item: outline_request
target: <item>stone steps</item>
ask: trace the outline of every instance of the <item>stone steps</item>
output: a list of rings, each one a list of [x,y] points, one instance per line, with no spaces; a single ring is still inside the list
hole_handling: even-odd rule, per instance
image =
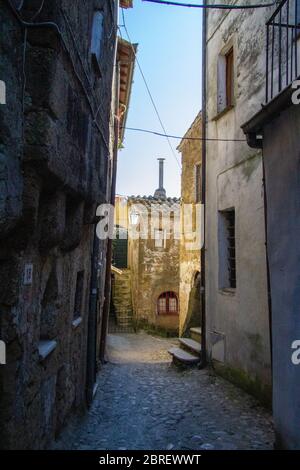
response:
[[[180,344],[182,348],[182,349],[187,350],[187,351],[192,353],[193,354],[200,356],[201,352],[201,344],[198,342],[192,339],[188,338],[179,338]]]
[[[181,348],[174,347],[169,350],[169,352],[173,358],[173,362],[182,364],[187,365],[195,365],[200,361],[199,357],[189,353]]]
[[[200,326],[195,328],[191,328],[190,331],[192,338],[179,338],[180,347],[174,347],[169,350],[169,354],[172,356],[174,364],[179,365],[190,366],[199,364],[201,359],[201,330]]]
[[[190,328],[190,335],[193,340],[197,342],[201,343],[201,327],[192,327],[194,328]]]

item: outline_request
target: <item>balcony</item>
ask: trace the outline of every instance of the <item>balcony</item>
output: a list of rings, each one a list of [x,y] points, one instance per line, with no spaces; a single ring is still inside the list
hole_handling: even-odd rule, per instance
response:
[[[300,53],[300,46],[299,42],[300,36],[300,0],[283,0],[279,5],[271,17],[266,24],[267,30],[266,67],[266,103],[268,103],[292,83],[295,79],[299,78]]]

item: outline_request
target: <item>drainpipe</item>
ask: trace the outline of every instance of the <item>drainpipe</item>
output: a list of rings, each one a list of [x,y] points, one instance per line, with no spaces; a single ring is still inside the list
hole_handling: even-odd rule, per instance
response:
[[[105,360],[106,343],[107,337],[111,295],[111,275],[112,253],[112,239],[108,238],[107,247],[106,265],[104,301],[101,333],[100,352],[100,360],[103,364]],[[111,205],[115,206],[116,185],[118,149],[120,130],[120,122],[118,114],[119,93],[120,75],[120,64],[117,64],[117,76],[116,85],[117,89],[116,98],[116,107],[114,121],[114,147],[113,158],[112,179],[110,203]],[[114,221],[109,222],[114,224]]]
[[[97,334],[97,308],[99,291],[98,286],[99,255],[99,241],[96,232],[96,227],[95,225],[94,233],[93,248],[91,264],[91,274],[90,291],[89,308],[88,325],[87,348],[86,391],[86,398],[87,406],[89,407],[93,401],[95,382],[96,384],[97,364],[96,352]]]
[[[269,326],[270,346],[270,350],[271,368],[273,372],[273,336],[272,325],[273,327],[272,318],[272,300],[271,291],[270,268],[269,258],[268,243],[268,209],[267,196],[266,179],[265,164],[264,155],[262,149],[262,161],[263,177],[264,199],[264,209],[265,231],[265,238],[266,254],[267,276],[268,301],[269,313]]]
[[[205,260],[206,238],[206,227],[205,223],[206,213],[206,103],[207,87],[206,83],[207,61],[207,49],[206,45],[207,27],[206,8],[203,9],[202,30],[202,191],[201,200],[203,207],[201,224],[205,225],[201,228],[203,236],[203,244],[201,250],[201,292],[200,290],[201,301],[201,362],[199,366],[200,369],[204,368],[207,364],[206,355],[206,304],[205,300],[206,292],[205,288],[206,284]],[[203,4],[206,5],[207,0],[203,0]]]

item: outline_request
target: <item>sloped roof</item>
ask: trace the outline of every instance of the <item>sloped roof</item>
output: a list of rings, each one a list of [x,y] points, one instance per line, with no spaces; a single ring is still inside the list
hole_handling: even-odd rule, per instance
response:
[[[179,211],[180,207],[180,199],[175,197],[173,198],[169,197],[165,199],[160,199],[153,196],[141,196],[137,195],[139,196],[132,196],[128,197],[128,202],[131,204],[140,204],[150,208],[152,206],[156,206],[160,210],[165,211],[169,211],[170,207],[173,211]]]
[[[137,44],[132,44],[124,39],[118,38],[118,47],[117,58],[120,68],[120,80],[119,101],[119,105],[120,127],[121,131],[120,140],[123,141],[124,135],[124,129],[126,125],[127,116],[130,102],[131,92],[133,82],[133,78],[135,65],[135,56],[137,49]]]

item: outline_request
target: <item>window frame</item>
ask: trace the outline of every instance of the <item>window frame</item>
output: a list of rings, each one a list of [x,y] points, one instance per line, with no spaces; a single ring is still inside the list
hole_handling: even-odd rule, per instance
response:
[[[104,31],[105,27],[105,17],[103,9],[98,9],[93,12],[90,45],[90,51],[93,65],[97,73],[102,77],[101,64],[101,60],[103,52]],[[96,18],[101,14],[101,30],[98,35],[98,26]],[[99,40],[97,43],[97,39]]]
[[[219,247],[219,290],[224,291],[235,292],[237,287],[237,273],[236,240],[236,212],[234,207],[226,210],[219,211],[218,229]]]
[[[156,249],[166,249],[167,247],[167,233],[165,229],[159,228],[155,228],[154,231],[154,245]],[[163,233],[163,237],[161,238],[157,238],[156,235],[157,232],[159,232]],[[161,245],[156,242],[161,241]]]
[[[216,116],[213,118],[216,120],[223,116],[227,112],[233,108],[235,104],[235,49],[231,41],[226,46],[219,54],[217,64],[217,109]]]
[[[229,108],[228,109],[232,107],[234,103],[234,51],[232,46],[227,53],[225,55],[226,65],[225,70],[226,68],[226,75],[225,79],[226,83],[226,108]]]
[[[179,314],[179,302],[177,294],[173,291],[166,291],[162,293],[158,296],[157,303],[157,315],[162,316],[178,316]],[[176,309],[170,309],[170,300],[175,300],[176,304]],[[163,299],[166,307],[163,309],[160,308],[160,304]]]

